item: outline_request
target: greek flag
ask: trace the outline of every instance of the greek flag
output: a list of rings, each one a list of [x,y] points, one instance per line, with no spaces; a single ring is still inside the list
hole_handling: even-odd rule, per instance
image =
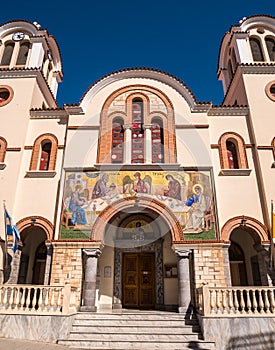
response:
[[[13,225],[11,216],[9,214],[6,208],[4,210],[5,221],[6,229],[6,234],[9,235],[13,236],[13,242],[12,249],[14,253],[15,253],[18,248],[18,243],[20,239],[20,234],[18,229],[16,225]]]

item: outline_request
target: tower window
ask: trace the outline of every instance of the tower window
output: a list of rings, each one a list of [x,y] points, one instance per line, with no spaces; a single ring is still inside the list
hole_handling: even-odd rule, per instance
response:
[[[25,42],[20,45],[19,53],[17,58],[16,65],[25,65],[27,60],[29,50],[30,46],[30,44],[29,42]]]
[[[8,43],[6,44],[5,45],[4,52],[2,57],[0,65],[3,66],[9,66],[11,61],[12,56],[14,48],[14,43]]]
[[[249,41],[250,41],[250,45],[253,58],[254,61],[264,61],[263,53],[262,50],[260,40],[256,38],[250,38]]]
[[[54,170],[55,168],[57,154],[58,146],[58,140],[54,135],[50,134],[43,134],[36,139],[34,143],[31,161],[30,166],[30,171],[43,170]]]
[[[265,39],[267,49],[269,56],[270,61],[275,61],[275,40],[272,38],[269,37]]]

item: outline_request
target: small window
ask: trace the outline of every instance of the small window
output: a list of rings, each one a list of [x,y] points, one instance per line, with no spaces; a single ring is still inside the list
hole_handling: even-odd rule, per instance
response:
[[[5,158],[6,150],[7,146],[7,142],[4,138],[0,137],[0,163],[3,163]]]
[[[6,86],[0,86],[0,107],[5,105],[10,102],[13,96],[13,91],[10,87]]]
[[[42,143],[40,161],[39,170],[48,170],[49,168],[50,155],[51,153],[52,143],[48,141],[45,141],[45,143]]]
[[[7,43],[5,46],[4,52],[2,57],[0,65],[3,66],[9,66],[11,61],[12,56],[14,48],[14,43]]]
[[[143,100],[140,98],[134,98],[132,104],[132,163],[144,163],[144,132],[143,127],[144,109]]]
[[[152,124],[152,163],[163,163],[164,161],[164,144],[163,131],[163,127],[162,120],[158,119],[153,119]]]
[[[270,61],[275,61],[275,40],[272,38],[266,38],[265,40]]]
[[[267,96],[273,101],[275,101],[275,81],[272,81],[266,85],[265,90]]]
[[[237,148],[234,142],[229,140],[227,140],[226,143],[227,154],[228,160],[229,169],[239,169],[239,164],[238,159]]]
[[[123,161],[124,149],[123,151],[124,143],[124,134],[123,121],[121,118],[117,118],[113,120],[112,129],[112,151],[111,157],[112,163],[122,163]]]
[[[250,41],[250,45],[253,58],[254,61],[264,61],[264,59],[261,46],[260,40],[259,40],[256,38],[250,38],[249,41]]]
[[[25,42],[20,45],[19,55],[18,53],[18,55],[16,65],[25,65],[27,60],[29,50],[30,46],[30,44],[29,42]]]

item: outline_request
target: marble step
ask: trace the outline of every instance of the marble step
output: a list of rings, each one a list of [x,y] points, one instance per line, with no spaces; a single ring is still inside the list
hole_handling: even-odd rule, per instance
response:
[[[109,318],[110,319],[142,319],[157,320],[166,319],[181,320],[181,321],[186,319],[187,318],[183,315],[175,313],[162,313],[164,314],[156,313],[78,313],[75,318],[88,319],[99,319],[97,320]]]
[[[150,325],[146,326],[142,326],[134,324],[135,325],[119,325],[119,333],[140,333],[161,334],[165,333],[174,334],[191,334],[194,332],[200,333],[200,329],[199,325],[192,326],[192,327],[184,325],[178,325],[171,327],[156,325],[154,326]],[[113,323],[105,326],[98,324],[95,326],[90,326],[85,324],[77,325],[72,325],[71,333],[103,333],[109,334],[110,333],[114,333],[118,331],[118,325],[114,325]]]
[[[118,333],[103,333],[99,334],[89,333],[79,333],[71,332],[67,340],[80,340],[95,341],[95,342],[104,340],[109,341],[115,342],[120,341],[132,341],[139,342],[137,341],[146,342],[156,341],[155,342],[161,341],[165,341],[170,340],[171,342],[175,341],[182,342],[190,340],[195,341],[200,339],[198,333],[176,334],[167,333],[161,334],[152,334],[146,333],[148,334],[140,333],[120,333],[118,329]]]
[[[59,340],[57,344],[68,346],[72,348],[81,349],[91,349],[95,350],[99,349],[104,350],[108,349],[109,350],[141,350],[157,349],[182,350],[192,349],[201,350],[215,350],[215,344],[211,342],[207,342],[196,340],[178,341],[174,340],[158,341],[127,341],[129,340],[115,342],[111,341],[103,340],[99,341],[77,340]]]
[[[137,326],[142,326],[147,327],[154,326],[159,327],[157,326],[164,327],[174,327],[179,326],[183,327],[187,325],[188,326],[194,326],[198,325],[198,322],[194,320],[190,321],[186,321],[172,320],[169,319],[165,320],[161,319],[161,320],[136,319],[120,319],[116,320],[108,319],[104,320],[104,319],[100,320],[96,319],[82,319],[76,318],[74,321],[74,325],[79,325],[96,326],[100,325],[101,326],[117,326],[117,327],[130,325],[132,326],[136,325]]]

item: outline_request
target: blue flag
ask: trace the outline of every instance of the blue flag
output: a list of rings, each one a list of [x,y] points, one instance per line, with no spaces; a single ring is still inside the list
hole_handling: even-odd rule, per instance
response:
[[[18,229],[16,225],[13,225],[11,216],[10,216],[5,207],[5,212],[4,214],[5,218],[6,230],[6,234],[8,235],[12,235],[13,237],[13,244],[12,249],[15,253],[18,248],[18,243],[20,239],[20,234]]]

